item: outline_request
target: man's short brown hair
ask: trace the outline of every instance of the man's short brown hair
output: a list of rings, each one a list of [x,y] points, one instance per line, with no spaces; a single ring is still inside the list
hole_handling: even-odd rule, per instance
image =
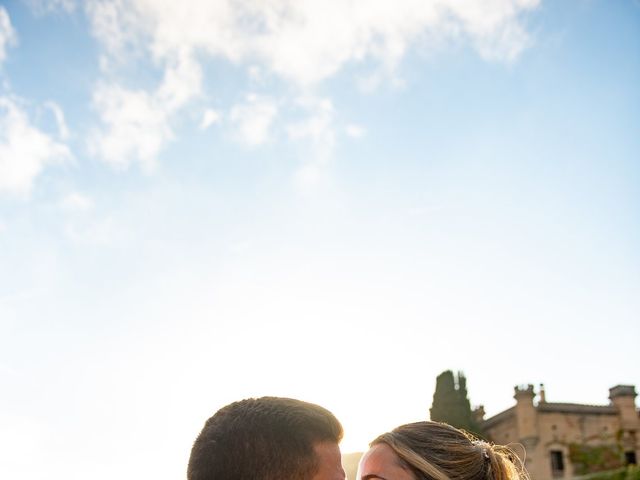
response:
[[[332,413],[320,406],[294,399],[274,397],[261,397],[242,400],[223,407],[208,420],[194,443],[189,461],[187,480],[307,480],[317,472],[319,466],[314,449],[315,443],[326,442],[340,443],[343,433],[342,426]]]

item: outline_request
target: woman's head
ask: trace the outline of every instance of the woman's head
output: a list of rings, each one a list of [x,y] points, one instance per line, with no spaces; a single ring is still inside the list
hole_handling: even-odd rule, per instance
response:
[[[446,424],[426,421],[404,425],[380,436],[371,443],[371,448],[363,457],[360,463],[358,480],[527,480],[528,477],[519,459],[509,448],[490,444]]]

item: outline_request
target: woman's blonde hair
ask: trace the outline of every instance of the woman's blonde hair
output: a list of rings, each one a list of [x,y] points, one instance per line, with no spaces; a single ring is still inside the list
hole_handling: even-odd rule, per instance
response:
[[[403,425],[376,438],[370,445],[385,444],[394,450],[406,467],[414,473],[419,480],[529,480],[529,477],[519,457],[509,447],[492,444],[476,438],[468,433],[443,423],[425,421]]]

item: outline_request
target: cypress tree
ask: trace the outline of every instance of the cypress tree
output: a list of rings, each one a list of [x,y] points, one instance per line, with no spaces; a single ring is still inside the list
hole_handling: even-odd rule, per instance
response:
[[[452,371],[448,370],[439,374],[436,380],[436,388],[433,397],[433,402],[430,411],[430,417],[432,421],[438,421],[446,423],[458,428],[468,431],[477,435],[482,435],[479,426],[475,420],[472,413],[466,385],[466,378],[462,372],[458,372],[457,377],[455,377]]]

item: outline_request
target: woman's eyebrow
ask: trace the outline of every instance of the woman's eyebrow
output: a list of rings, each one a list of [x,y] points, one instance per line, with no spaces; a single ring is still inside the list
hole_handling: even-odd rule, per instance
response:
[[[370,474],[368,475],[362,476],[360,480],[369,480],[373,479],[386,480],[388,480],[383,477],[379,476],[375,474]]]

